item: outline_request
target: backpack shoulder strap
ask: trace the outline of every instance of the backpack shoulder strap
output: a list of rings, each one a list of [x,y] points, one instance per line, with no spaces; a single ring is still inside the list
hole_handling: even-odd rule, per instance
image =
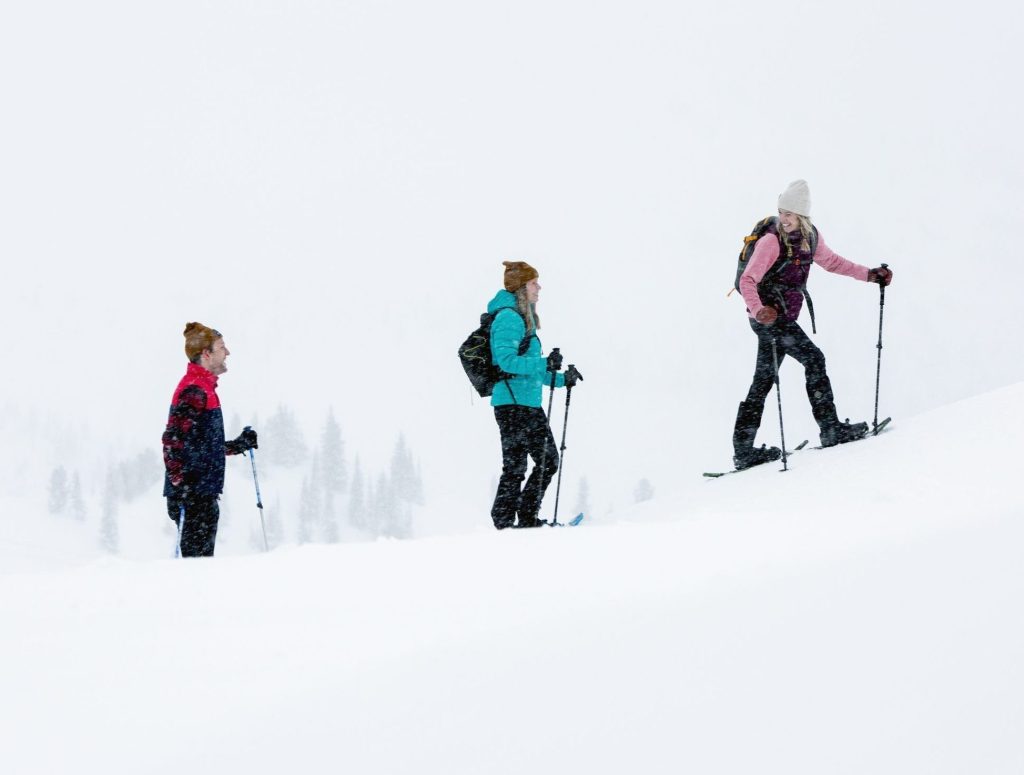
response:
[[[501,371],[500,379],[505,385],[512,399],[514,405],[518,405],[518,401],[515,395],[509,380],[513,375]],[[520,356],[524,355],[528,348],[531,337],[535,335],[527,331],[527,333],[521,341],[518,348],[517,353]],[[523,321],[525,329],[526,322],[517,308],[509,306],[498,308],[494,313],[491,319],[492,325],[499,313],[505,310],[513,310]]]

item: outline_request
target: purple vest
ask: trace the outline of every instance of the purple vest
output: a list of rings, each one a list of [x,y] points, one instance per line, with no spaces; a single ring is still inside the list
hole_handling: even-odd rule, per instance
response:
[[[781,318],[788,322],[796,321],[801,311],[803,303],[802,289],[805,285],[813,262],[813,255],[808,251],[801,249],[802,235],[797,231],[789,235],[782,233],[781,238],[779,264],[787,260],[787,241],[792,254],[792,260],[780,271],[770,270],[758,286],[758,291],[762,304],[773,306],[777,309]],[[773,227],[770,232],[779,237],[778,233]]]

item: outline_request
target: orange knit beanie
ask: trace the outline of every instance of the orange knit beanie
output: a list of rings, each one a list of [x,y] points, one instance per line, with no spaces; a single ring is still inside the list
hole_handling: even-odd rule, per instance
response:
[[[511,292],[515,292],[524,286],[530,281],[539,277],[538,271],[525,262],[519,261],[512,262],[508,261],[503,261],[504,266],[506,267],[504,275],[504,286],[507,291]]]
[[[198,358],[204,350],[212,349],[216,340],[222,338],[221,333],[198,322],[188,322],[184,331],[186,355],[190,362],[197,362]]]

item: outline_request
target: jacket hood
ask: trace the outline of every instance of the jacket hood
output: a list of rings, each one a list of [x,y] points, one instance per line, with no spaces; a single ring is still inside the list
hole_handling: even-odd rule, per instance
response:
[[[515,294],[503,289],[497,293],[489,303],[487,309],[488,313],[491,314],[504,307],[518,308],[517,307]]]

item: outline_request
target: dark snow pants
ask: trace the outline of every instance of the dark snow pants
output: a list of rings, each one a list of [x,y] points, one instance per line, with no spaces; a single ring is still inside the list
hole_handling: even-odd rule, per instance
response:
[[[198,497],[194,496],[184,501],[173,498],[167,498],[168,515],[179,526],[181,557],[213,557],[219,517],[218,496]],[[180,523],[183,503],[184,505],[184,525]]]
[[[503,468],[491,514],[495,527],[499,529],[512,527],[518,513],[520,526],[526,526],[536,520],[546,489],[558,468],[559,458],[556,445],[543,409],[516,405],[494,407],[495,418],[500,431],[503,460]],[[522,485],[529,457],[533,459],[534,467],[524,488]]]
[[[746,400],[748,406],[761,408],[775,381],[775,369],[773,361],[772,341],[775,340],[780,370],[785,356],[789,355],[804,366],[806,390],[815,420],[821,428],[837,422],[837,418],[832,387],[826,371],[825,356],[796,322],[785,322],[780,320],[768,327],[750,319],[751,328],[758,337],[758,348],[754,375]],[[759,425],[761,412],[756,412]]]

